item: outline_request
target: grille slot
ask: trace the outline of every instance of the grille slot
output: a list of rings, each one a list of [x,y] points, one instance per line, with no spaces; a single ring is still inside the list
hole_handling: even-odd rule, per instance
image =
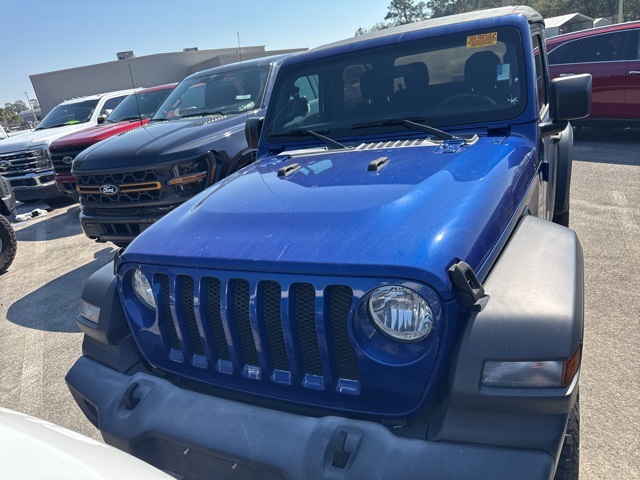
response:
[[[305,283],[293,284],[294,304],[294,312],[296,324],[305,371],[313,375],[322,376],[323,372],[315,323],[315,290],[312,284]]]
[[[159,272],[152,277],[158,286],[158,328],[168,357],[153,359],[155,363],[184,374],[184,368],[197,368],[207,374],[202,380],[215,384],[219,374],[244,376],[245,381],[263,381],[315,390],[328,390],[353,395],[343,389],[342,380],[358,383],[358,358],[349,336],[348,324],[353,298],[353,289],[345,285],[316,286],[310,283],[292,283],[285,287],[277,281],[262,279],[250,281],[243,278],[226,278],[211,276],[196,277],[184,274],[174,276]],[[152,355],[161,355],[163,350],[155,350]],[[201,360],[205,358],[212,359],[213,365]],[[196,358],[193,362],[184,361]]]
[[[249,283],[245,280],[233,279],[230,284],[233,300],[233,318],[240,337],[242,352],[246,363],[251,365],[258,366],[259,362],[251,328],[249,309]]]

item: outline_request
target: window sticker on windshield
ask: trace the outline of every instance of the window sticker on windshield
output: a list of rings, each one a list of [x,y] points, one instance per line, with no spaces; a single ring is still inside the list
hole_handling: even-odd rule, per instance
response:
[[[510,64],[501,64],[497,65],[497,81],[506,81],[510,80]]]
[[[497,32],[489,32],[491,33],[480,34],[467,37],[467,41],[466,48],[477,48],[491,46],[496,45],[497,41]]]

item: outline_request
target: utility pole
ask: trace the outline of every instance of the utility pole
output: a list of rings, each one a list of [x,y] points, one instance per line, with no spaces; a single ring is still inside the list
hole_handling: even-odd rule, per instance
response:
[[[619,0],[618,17],[618,23],[622,23],[623,21],[623,8],[624,0]]]
[[[24,92],[28,101],[28,105],[30,109],[34,119],[34,122],[38,122],[37,118],[32,105],[29,97],[27,92]]]

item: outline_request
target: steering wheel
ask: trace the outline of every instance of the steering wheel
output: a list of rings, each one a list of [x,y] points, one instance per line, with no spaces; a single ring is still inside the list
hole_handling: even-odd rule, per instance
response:
[[[446,107],[459,107],[464,106],[468,103],[472,105],[496,105],[496,102],[489,96],[483,94],[468,92],[464,92],[462,93],[458,93],[447,97],[438,104],[435,108]]]

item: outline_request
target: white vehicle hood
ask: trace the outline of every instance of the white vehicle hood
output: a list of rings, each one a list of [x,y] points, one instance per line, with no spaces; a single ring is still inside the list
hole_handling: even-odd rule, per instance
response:
[[[68,480],[145,479],[168,479],[173,478],[154,467],[124,452],[75,432],[34,417],[0,407],[0,463],[2,470],[2,478],[15,479],[63,479]]]
[[[61,137],[86,128],[93,126],[93,122],[87,122],[81,124],[69,125],[53,128],[38,130],[5,139],[0,142],[0,153],[18,151],[40,146],[47,147],[55,140]]]

